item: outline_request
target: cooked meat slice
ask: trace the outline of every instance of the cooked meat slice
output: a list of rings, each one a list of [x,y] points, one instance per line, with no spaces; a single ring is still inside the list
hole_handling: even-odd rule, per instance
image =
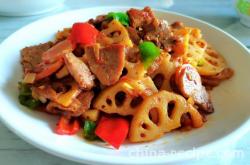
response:
[[[45,84],[46,85],[42,85],[38,87],[32,87],[32,96],[37,99],[38,99],[43,102],[45,102],[48,100],[46,99],[52,100],[56,100],[57,96],[57,94],[55,90],[53,89],[51,85]]]
[[[65,40],[64,40],[58,43],[45,52],[43,53],[42,58],[43,63],[53,63],[60,59],[62,59],[64,54],[67,54],[73,51],[73,48],[71,42],[67,39]]]
[[[191,65],[189,64],[185,64],[183,65],[177,69],[175,77],[176,84],[179,90],[183,96],[187,98],[192,97],[197,105],[204,111],[208,113],[210,113],[214,111],[210,98],[206,90],[202,85],[200,76],[196,69]]]
[[[126,54],[125,52],[126,56],[126,60],[129,62],[134,63],[140,62],[138,61],[141,60],[141,57],[139,49],[137,46],[133,46],[135,47],[127,48],[126,49]]]
[[[202,89],[201,89],[199,94],[197,94],[196,98],[198,106],[199,106],[199,108],[207,113],[211,113],[214,112],[214,108],[211,101],[210,96],[206,90],[204,86],[202,86]]]
[[[125,63],[125,49],[124,45],[118,44],[113,44],[109,46],[102,48],[100,48],[98,44],[94,44],[96,45],[91,45],[86,47],[85,50],[86,56],[90,69],[96,76],[103,85],[107,85],[107,86],[115,84],[119,79],[122,73],[123,68]]]
[[[78,116],[82,115],[82,113],[89,109],[90,109],[91,104],[92,100],[94,97],[94,92],[92,91],[85,91],[87,92],[83,92],[78,95],[77,100],[79,100],[81,102],[81,106],[77,111],[73,112],[72,111],[72,116]]]
[[[92,18],[87,22],[94,25],[99,24],[105,20],[106,19],[106,15],[99,15],[94,19]]]
[[[147,7],[142,10],[135,9],[131,9],[127,12],[130,18],[131,26],[133,27],[128,28],[128,32],[129,32],[131,38],[135,44],[138,44],[140,40],[138,39],[142,38],[142,39],[154,42],[157,46],[169,52],[173,49],[171,49],[173,42],[172,38],[173,34],[169,26],[168,25],[167,21],[161,21],[157,20],[149,7]]]
[[[138,34],[136,29],[129,26],[128,28],[127,26],[127,30],[129,34],[130,39],[132,40],[134,44],[138,45],[141,39],[139,35],[140,34]]]
[[[51,113],[57,113],[66,115],[71,116],[79,116],[83,114],[86,110],[90,108],[91,102],[94,96],[93,92],[91,91],[86,91],[81,93],[80,93],[74,101],[67,107],[62,106],[62,105],[57,103],[53,101],[52,101],[47,105],[46,110]]]
[[[136,29],[141,30],[143,30],[145,32],[151,31],[155,29],[158,25],[159,24],[157,19],[154,15],[150,7],[146,7],[142,10],[134,9],[133,8],[128,11],[128,13],[130,20],[130,26],[131,26]]]
[[[48,42],[46,43],[37,45],[28,47],[25,47],[25,48],[21,50],[21,63],[23,67],[24,74],[31,72],[38,72],[40,69],[39,65],[42,61],[42,54],[48,50],[48,49],[52,47],[53,43],[52,42]]]
[[[88,67],[82,60],[78,58],[72,53],[68,53],[63,56],[64,58],[65,63],[67,68],[70,73],[74,78],[81,88],[86,89],[91,89],[94,85],[94,77],[91,73]]]
[[[45,78],[48,77],[54,73],[59,69],[60,69],[63,64],[63,54],[73,51],[71,50],[73,49],[71,44],[70,41],[66,40],[65,40],[63,41],[62,41],[52,47],[48,48],[45,50],[40,52],[39,57],[36,57],[36,59],[32,57],[32,59],[31,61],[33,62],[32,66],[36,66],[31,70],[28,70],[24,71],[25,73],[32,72],[36,73],[36,77],[35,80],[37,81]]]
[[[54,73],[59,69],[60,69],[63,64],[63,60],[61,59],[59,59],[53,63],[43,64],[45,63],[40,63],[39,66],[40,70],[36,75],[35,81],[36,79],[36,81],[39,80],[43,79],[47,77],[48,77]]]
[[[109,22],[106,18],[106,15],[101,15],[97,16],[95,19],[91,19],[87,22],[95,26],[95,28],[99,29],[97,30],[102,30],[104,27],[103,26],[107,25],[108,21]]]
[[[52,101],[50,101],[46,107],[46,111],[50,113],[62,114],[67,115],[71,114],[71,112],[77,111],[81,106],[81,104],[79,100],[75,99],[68,107],[64,107],[64,106],[56,102]]]
[[[172,43],[173,45],[173,39],[172,41],[173,34],[170,29],[167,22],[165,21],[160,21],[159,25],[155,30],[147,32],[144,36],[144,40],[152,41],[153,42],[159,47],[169,52],[171,51]]]
[[[195,95],[196,91],[199,91],[201,87],[201,80],[200,76],[194,67],[189,64],[185,64],[181,66],[176,70],[176,78],[175,76],[176,83],[181,93],[187,98]]]

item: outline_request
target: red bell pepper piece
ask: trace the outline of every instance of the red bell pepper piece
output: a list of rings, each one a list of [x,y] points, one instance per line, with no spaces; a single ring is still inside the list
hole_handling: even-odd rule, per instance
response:
[[[65,117],[63,116],[62,115],[58,122],[55,129],[55,133],[59,134],[60,135],[73,135],[77,133],[80,129],[80,124],[78,120],[76,119],[75,119],[72,121],[71,121]]]
[[[88,23],[74,23],[72,27],[71,33],[69,37],[69,39],[74,46],[76,46],[76,44],[84,44],[82,45],[92,44],[96,42],[96,39],[99,32],[94,26]]]
[[[129,123],[126,119],[119,117],[113,118],[115,117],[109,117],[111,118],[106,117],[102,117],[96,128],[95,133],[97,136],[114,147],[114,148],[119,149],[120,145],[123,143],[127,136],[129,129]]]

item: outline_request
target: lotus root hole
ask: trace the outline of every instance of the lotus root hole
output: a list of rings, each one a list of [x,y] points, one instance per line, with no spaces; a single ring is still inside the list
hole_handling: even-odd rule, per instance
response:
[[[150,109],[149,113],[149,117],[152,122],[157,125],[159,124],[159,117],[158,108],[155,107],[155,108]]]
[[[130,104],[131,108],[134,108],[138,106],[142,103],[143,99],[142,96],[136,96],[138,97],[134,97],[131,101]]]
[[[202,48],[205,48],[205,43],[201,41],[197,41],[196,43]]]
[[[143,138],[145,138],[147,136],[143,133],[142,133],[139,135]]]
[[[163,84],[164,78],[165,78],[163,74],[160,73],[158,74],[155,76],[154,75],[153,81],[155,85],[158,90],[161,89],[161,88]]]
[[[181,121],[180,119],[181,123],[182,128],[183,127],[192,126],[192,122],[190,113],[186,112],[188,113],[184,113],[181,117]]]
[[[142,126],[142,128],[147,130],[148,128],[149,130],[149,125],[145,123],[144,123],[140,126]]]
[[[120,91],[116,93],[115,98],[115,102],[116,106],[120,107],[121,106],[124,104],[126,97],[126,93],[122,91]]]
[[[112,100],[108,98],[107,97],[106,102],[110,107],[112,104]]]
[[[176,105],[175,101],[170,101],[168,104],[168,108],[167,106],[168,110],[168,116],[171,118],[173,111],[175,107],[175,103]]]
[[[121,77],[124,76],[125,76],[129,73],[128,72],[127,68],[124,67],[122,71],[122,73]]]

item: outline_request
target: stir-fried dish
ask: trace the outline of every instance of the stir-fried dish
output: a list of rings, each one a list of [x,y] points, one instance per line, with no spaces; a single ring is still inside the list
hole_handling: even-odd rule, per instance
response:
[[[199,28],[186,26],[179,22],[169,23],[165,20],[158,19],[148,6],[143,9],[131,9],[126,12],[111,12],[97,17],[86,22],[78,22],[69,27],[57,32],[55,36],[55,40],[33,46],[27,47],[21,50],[21,62],[24,74],[23,79],[19,84],[19,100],[21,104],[30,108],[61,116],[54,129],[54,132],[61,135],[72,135],[81,132],[87,140],[102,140],[117,149],[127,139],[131,142],[144,142],[156,140],[168,132],[175,130],[188,130],[201,127],[207,120],[206,115],[215,112],[208,92],[214,87],[218,85],[224,80],[229,79],[233,74],[233,70],[228,67],[224,58],[205,41]]]

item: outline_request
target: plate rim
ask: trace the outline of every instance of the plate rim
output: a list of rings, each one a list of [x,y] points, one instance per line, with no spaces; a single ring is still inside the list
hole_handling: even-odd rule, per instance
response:
[[[165,156],[141,157],[132,157],[132,156],[127,159],[127,157],[117,156],[115,157],[111,155],[107,156],[108,155],[103,155],[85,152],[79,157],[64,151],[60,151],[52,147],[39,142],[39,140],[35,140],[27,134],[23,134],[22,131],[18,130],[7,120],[3,116],[0,110],[0,120],[7,128],[13,132],[19,137],[28,143],[46,152],[59,157],[81,163],[87,163],[110,164],[149,164],[153,163],[156,164],[169,163],[174,162],[181,161],[193,158],[192,156],[182,153],[178,153],[171,157]],[[215,140],[205,145],[196,148],[196,152],[207,150],[213,150],[219,146],[227,144],[233,140],[237,140],[245,134],[250,130],[250,119],[243,123],[236,129],[230,133],[225,136]],[[102,6],[98,7],[92,7],[84,8],[73,10],[66,11],[45,17],[34,21],[22,27],[10,35],[1,42],[0,49],[8,39],[15,35],[17,33],[30,26],[39,22],[43,22],[45,20],[49,18],[57,17],[61,17],[70,13],[78,12],[82,10],[90,10],[108,8],[109,10],[113,9],[122,10],[126,10],[130,8],[137,8],[141,9],[143,7],[125,6]],[[152,7],[153,11],[157,11],[162,12],[166,14],[171,14],[183,17],[184,18],[190,19],[197,22],[205,25],[213,29],[222,33],[231,39],[235,42],[248,54],[248,50],[245,45],[244,45],[238,40],[233,36],[219,28],[209,23],[193,17],[180,13],[161,9],[153,8]]]

